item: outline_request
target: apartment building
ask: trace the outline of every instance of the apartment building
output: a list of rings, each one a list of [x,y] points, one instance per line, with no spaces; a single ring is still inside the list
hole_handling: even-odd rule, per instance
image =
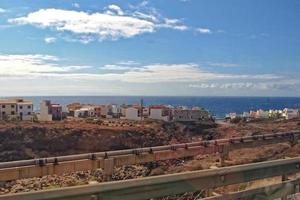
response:
[[[59,104],[52,104],[51,101],[47,100],[44,100],[40,105],[40,113],[38,115],[38,120],[41,121],[45,121],[62,120],[63,116],[62,106]]]
[[[22,99],[18,99],[17,102],[17,114],[20,120],[28,121],[32,121],[33,119],[33,103],[30,101],[26,101]]]
[[[13,99],[4,99],[0,100],[0,120],[14,120],[12,119],[19,120],[24,120],[31,121],[33,118],[33,105],[32,101],[25,100],[21,98],[17,98]]]

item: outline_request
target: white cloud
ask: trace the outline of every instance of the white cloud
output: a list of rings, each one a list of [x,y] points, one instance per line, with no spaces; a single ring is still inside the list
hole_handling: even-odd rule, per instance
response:
[[[138,94],[131,91],[139,91],[140,94],[145,91],[145,87],[150,91],[160,91],[159,94],[193,94],[197,88],[201,94],[201,89],[213,89],[213,91],[233,91],[237,90],[242,91],[251,91],[255,95],[257,90],[269,95],[271,91],[299,91],[300,85],[300,81],[296,78],[287,78],[270,74],[259,74],[255,75],[247,74],[230,74],[205,71],[199,65],[191,63],[175,64],[155,64],[143,65],[133,61],[121,61],[122,65],[116,64],[106,65],[102,67],[96,67],[81,65],[70,65],[61,64],[61,60],[57,57],[49,55],[34,54],[32,55],[14,55],[0,54],[0,81],[2,86],[1,91],[5,91],[3,85],[14,85],[21,92],[25,92],[24,84],[30,82],[32,88],[27,90],[27,94],[31,94],[30,91],[38,84],[39,91],[45,91],[45,89],[55,85],[68,90],[75,84],[83,87],[77,91],[85,91],[83,88],[91,88],[86,90],[87,91],[99,92],[98,87],[103,91],[108,87],[116,88],[116,93],[125,91],[129,94]],[[186,86],[191,89],[187,90]],[[152,92],[153,95],[158,94]],[[75,94],[76,88],[74,88]]]
[[[182,22],[180,20],[176,19],[171,19],[165,18],[164,21],[164,23],[157,25],[160,27],[166,28],[170,28],[172,29],[184,31],[188,29],[188,27],[186,25],[182,24]]]
[[[55,43],[57,39],[54,37],[48,37],[44,38],[44,40],[47,44],[51,43]]]
[[[183,31],[189,28],[181,22],[181,20],[162,17],[154,8],[141,9],[141,7],[133,8],[136,10],[123,11],[118,5],[112,4],[107,7],[105,12],[101,13],[100,12],[90,13],[81,11],[57,9],[52,8],[50,9],[41,9],[37,11],[29,13],[27,16],[20,17],[7,20],[11,23],[22,25],[27,25],[27,24],[42,28],[49,28],[54,31],[72,33],[71,36],[75,36],[77,41],[84,43],[88,43],[95,40],[116,40],[122,38],[129,38],[146,33],[152,33],[161,28],[165,28]],[[140,11],[144,9],[144,12]]]
[[[212,33],[211,29],[205,28],[197,28],[196,31],[202,34],[211,34]]]
[[[2,8],[0,8],[0,13],[6,13],[8,11]]]
[[[14,19],[10,19],[9,22],[20,24],[31,24],[39,27],[46,28],[48,27],[56,30],[61,32],[66,31],[81,35],[84,37],[89,36],[92,34],[97,37],[101,40],[107,39],[111,39],[128,38],[144,33],[154,32],[155,25],[152,22],[128,16],[120,16],[97,13],[90,14],[85,12],[70,11],[66,10],[54,9],[41,9],[41,10],[28,14],[27,16]]]
[[[134,61],[131,60],[127,61],[121,61],[116,64],[123,65],[138,65],[141,63]]]
[[[104,70],[118,70],[123,72],[114,73],[110,73],[98,71],[98,72],[93,71],[89,72],[90,66],[63,65],[59,64],[60,60],[56,57],[48,55],[41,55],[37,54],[35,55],[0,55],[0,76],[13,78],[22,77],[34,78],[37,77],[47,77],[67,79],[89,80],[118,81],[130,83],[174,83],[187,82],[191,83],[196,82],[235,80],[272,80],[280,78],[280,77],[270,74],[246,75],[241,75],[218,73],[203,71],[198,65],[189,63],[185,64],[161,64],[141,65],[137,66],[135,62],[124,63],[128,65],[106,65],[100,68]]]
[[[118,71],[129,70],[133,69],[129,66],[125,66],[112,64],[106,64],[108,65],[103,65],[105,66],[100,68],[106,70],[114,70]]]
[[[55,63],[60,60],[55,56],[35,54],[33,55],[8,55],[0,54],[0,77],[9,77],[13,78],[18,77],[26,77],[31,78],[43,76],[47,74],[54,74],[67,73],[89,68],[89,66],[62,66]]]
[[[190,88],[207,89],[212,89],[233,90],[252,90],[254,91],[259,90],[264,91],[285,90],[299,90],[300,82],[300,81],[296,80],[288,80],[290,81],[282,80],[278,81],[274,82],[274,81],[267,82],[263,82],[263,80],[260,81],[262,82],[239,82],[219,83],[208,83],[190,84],[189,86]]]
[[[115,64],[107,64],[102,67],[99,68],[105,70],[118,71],[127,71],[138,70],[141,68],[136,66],[141,64],[139,63],[138,62],[129,60],[130,61],[122,61],[118,62]]]
[[[124,13],[122,9],[117,5],[113,4],[112,4],[108,6],[108,12],[107,13],[111,14],[124,15]]]

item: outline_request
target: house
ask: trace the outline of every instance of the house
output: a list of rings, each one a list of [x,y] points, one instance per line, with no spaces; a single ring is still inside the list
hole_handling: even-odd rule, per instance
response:
[[[133,107],[129,107],[125,109],[125,114],[124,119],[133,120],[139,120],[143,119],[141,117],[141,107],[139,106],[131,106]]]
[[[257,110],[256,114],[256,118],[262,119],[266,119],[269,118],[269,112],[267,111],[265,111],[261,109],[260,109],[258,110]]]
[[[234,119],[238,117],[237,113],[230,113],[225,115],[227,116],[224,118],[229,119]]]
[[[118,105],[114,104],[110,104],[106,106],[107,109],[106,118],[119,118],[121,115],[121,109]]]
[[[172,109],[169,107],[162,105],[159,105],[155,106],[150,106],[149,109],[149,117],[150,119],[154,119],[166,121],[171,121],[172,119]]]
[[[39,121],[49,121],[58,120],[62,120],[63,116],[62,106],[59,104],[51,104],[51,101],[47,100],[43,101],[42,102],[40,105],[40,112],[37,116]]]
[[[102,110],[101,106],[94,106],[94,116],[97,117],[101,117],[101,110]]]
[[[202,108],[201,108],[196,107],[191,109],[183,108],[175,109],[173,115],[173,120],[179,122],[196,122],[208,120],[210,117],[209,113],[205,110]]]
[[[282,110],[269,110],[269,118],[276,119],[280,118],[282,115]]]
[[[70,104],[69,104],[65,107],[67,107],[67,111],[69,116],[74,116],[75,109],[76,110],[77,110],[83,107],[82,106],[80,103],[72,103]]]
[[[250,118],[250,112],[243,112],[242,117],[247,119]]]
[[[6,120],[17,119],[18,115],[17,114],[17,104],[15,100],[13,99],[2,99],[1,101],[0,99],[1,112],[0,119],[2,120]]]
[[[14,119],[23,120],[29,120],[29,121],[33,119],[33,105],[32,101],[25,100],[21,98],[18,98],[14,99],[4,99],[0,100],[0,120],[5,120],[3,119],[10,120]]]
[[[88,107],[84,107],[80,109],[76,110],[75,109],[74,116],[75,117],[79,118],[94,117],[95,115],[95,111],[94,107],[90,106]]]
[[[282,116],[286,119],[290,119],[297,118],[298,116],[298,111],[299,113],[298,109],[291,109],[285,108],[283,111]]]
[[[62,106],[59,104],[51,104],[51,106],[52,120],[53,120],[57,121],[62,120],[63,116]]]
[[[27,101],[23,99],[18,99],[16,100],[17,102],[17,114],[20,120],[27,121],[32,121],[33,119],[33,105],[32,101]]]

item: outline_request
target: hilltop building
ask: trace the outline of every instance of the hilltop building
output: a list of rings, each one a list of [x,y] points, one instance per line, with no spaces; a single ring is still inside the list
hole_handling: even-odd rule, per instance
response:
[[[133,120],[141,120],[141,107],[139,106],[132,106],[125,109],[125,114],[124,119]]]
[[[46,100],[42,102],[40,106],[40,112],[37,116],[39,121],[51,121],[55,120],[58,121],[63,119],[63,115],[62,106],[59,104],[52,104],[51,101],[47,100]]]
[[[171,121],[172,119],[172,108],[164,105],[158,105],[156,106],[150,106],[149,109],[149,117],[150,119],[154,119],[166,121]]]
[[[174,110],[173,116],[173,120],[179,122],[198,122],[208,120],[210,117],[209,112],[202,108],[195,107],[191,109],[185,108],[185,107],[183,108],[178,108]]]
[[[32,101],[21,99],[23,98],[16,98],[14,99],[4,99],[0,100],[0,120],[14,120],[12,119],[18,120],[29,121],[33,120],[33,105]]]

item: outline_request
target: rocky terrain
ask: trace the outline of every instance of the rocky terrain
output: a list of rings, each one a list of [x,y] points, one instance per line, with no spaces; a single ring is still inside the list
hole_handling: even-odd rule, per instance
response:
[[[145,147],[149,146],[166,145],[171,143],[184,142],[189,142],[193,140],[198,140],[207,134],[203,131],[217,126],[213,122],[189,125],[185,125],[176,123],[151,122],[151,121],[140,124],[134,124],[131,126],[122,126],[123,123],[112,121],[107,124],[100,124],[81,121],[77,122],[71,121],[64,122],[42,123],[31,123],[27,122],[11,123],[4,123],[0,124],[0,161],[7,161],[27,159],[54,156],[93,152]]]
[[[300,130],[300,120],[267,121],[245,122],[234,124],[220,123],[217,125],[213,123],[195,124],[186,125],[182,124],[155,122],[146,122],[142,125],[136,125],[124,127],[117,125],[107,125],[82,122],[72,123],[74,122],[37,124],[0,124],[1,161],[10,160],[31,158],[41,156],[62,155],[85,152],[130,148],[145,146],[151,146],[190,141],[197,141],[203,139],[208,139],[225,138],[268,133],[295,130]],[[115,169],[112,180],[121,180],[181,172],[213,168],[218,167],[220,164],[218,155],[200,155],[192,159],[183,159],[149,163],[144,165],[132,166],[125,166]],[[100,170],[79,172],[63,175],[65,176],[47,176],[13,181],[2,183],[0,190],[0,194],[13,193],[87,184],[92,184],[104,181],[103,176],[103,172]],[[300,143],[293,146],[287,143],[264,146],[256,149],[243,149],[230,152],[230,158],[226,163],[228,166],[298,156],[300,155]],[[219,193],[226,191],[237,191],[242,187],[243,189],[253,187],[262,183],[257,181],[242,185],[236,185],[215,189]],[[197,199],[204,195],[203,191],[192,193],[188,193],[181,195],[165,197],[164,200],[181,199]]]

